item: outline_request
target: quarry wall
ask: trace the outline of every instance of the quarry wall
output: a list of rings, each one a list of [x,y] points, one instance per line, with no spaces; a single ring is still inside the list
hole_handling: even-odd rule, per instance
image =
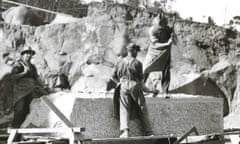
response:
[[[127,33],[131,41],[135,42],[141,46],[141,51],[138,57],[143,62],[149,44],[148,31],[155,12],[146,12],[137,10],[124,5],[105,5],[100,2],[90,6],[88,12],[88,16],[81,19],[75,23],[47,25],[37,27],[9,25],[5,23],[0,23],[0,53],[10,52],[10,55],[16,59],[20,57],[19,52],[25,44],[33,47],[37,53],[33,59],[33,63],[37,66],[39,74],[46,86],[52,88],[56,80],[57,73],[63,73],[68,76],[72,91],[95,91],[93,92],[105,91],[105,85],[112,72],[114,61],[117,59],[125,41],[124,35]],[[179,18],[168,16],[169,20],[169,25],[174,28],[177,39],[176,44],[172,45],[172,62],[171,71],[172,79],[170,85],[171,89],[175,89],[194,79],[193,75],[202,75],[213,80],[228,99],[228,103],[231,104],[236,88],[238,84],[236,80],[238,67],[237,66],[239,59],[239,53],[238,49],[240,44],[239,33],[233,30],[220,27],[214,25],[198,23],[179,19]],[[1,60],[1,75],[5,74],[7,70]],[[159,77],[152,76],[153,81],[159,81]]]

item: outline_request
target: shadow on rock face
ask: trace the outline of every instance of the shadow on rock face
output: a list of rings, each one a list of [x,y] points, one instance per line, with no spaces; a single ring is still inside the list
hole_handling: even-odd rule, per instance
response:
[[[217,97],[219,98],[223,98],[224,102],[223,101],[224,107],[223,112],[224,116],[228,115],[229,113],[229,106],[228,101],[226,96],[217,85],[214,81],[209,78],[203,77],[205,76],[200,76],[200,77],[182,86],[177,88],[170,91],[170,93],[180,93],[196,95],[209,96]]]

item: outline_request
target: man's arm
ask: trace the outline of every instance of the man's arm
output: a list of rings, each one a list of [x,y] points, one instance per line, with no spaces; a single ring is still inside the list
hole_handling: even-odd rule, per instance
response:
[[[112,89],[117,87],[119,84],[119,80],[117,79],[119,79],[117,75],[117,63],[119,62],[115,63],[114,68],[113,74],[112,75],[107,83],[106,91],[107,90],[108,91]]]
[[[19,61],[13,68],[12,73],[12,78],[14,79],[18,79],[22,77],[27,74],[27,73],[30,69],[28,66],[23,63],[24,62]],[[21,68],[23,68],[23,71],[21,71]]]
[[[172,43],[172,37],[170,37],[168,41],[169,42],[163,43],[156,42],[152,44],[152,47],[153,49],[162,50],[167,48],[168,45],[169,47]]]
[[[150,40],[152,44],[151,47],[154,49],[162,50],[167,48],[166,47],[171,45],[172,43],[172,35],[166,43],[160,43],[158,38],[155,33],[155,31],[156,31],[158,30],[153,28],[155,27],[151,27],[149,30]]]

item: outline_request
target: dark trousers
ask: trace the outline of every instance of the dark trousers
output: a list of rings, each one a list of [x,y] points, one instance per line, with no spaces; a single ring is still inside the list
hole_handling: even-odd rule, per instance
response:
[[[170,75],[171,77],[170,68],[170,59],[169,59],[164,68],[162,71],[161,85],[162,87],[163,93],[168,93],[169,91],[170,79],[171,79]],[[144,73],[144,82],[146,82],[148,77],[150,73]]]
[[[170,76],[170,65],[167,65],[163,71],[162,72],[162,77],[161,82],[162,88],[164,93],[168,93],[169,92],[170,78],[171,74]]]
[[[32,99],[32,95],[31,93],[21,99],[15,104],[13,110],[14,108],[14,115],[12,123],[12,128],[20,128],[21,125],[24,121],[27,115],[29,114],[30,110],[30,104]]]

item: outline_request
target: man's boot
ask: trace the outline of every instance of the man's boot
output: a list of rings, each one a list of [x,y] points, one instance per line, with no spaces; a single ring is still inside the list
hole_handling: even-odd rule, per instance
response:
[[[130,130],[126,129],[124,130],[123,130],[120,136],[120,138],[127,138],[128,136],[128,131]]]

